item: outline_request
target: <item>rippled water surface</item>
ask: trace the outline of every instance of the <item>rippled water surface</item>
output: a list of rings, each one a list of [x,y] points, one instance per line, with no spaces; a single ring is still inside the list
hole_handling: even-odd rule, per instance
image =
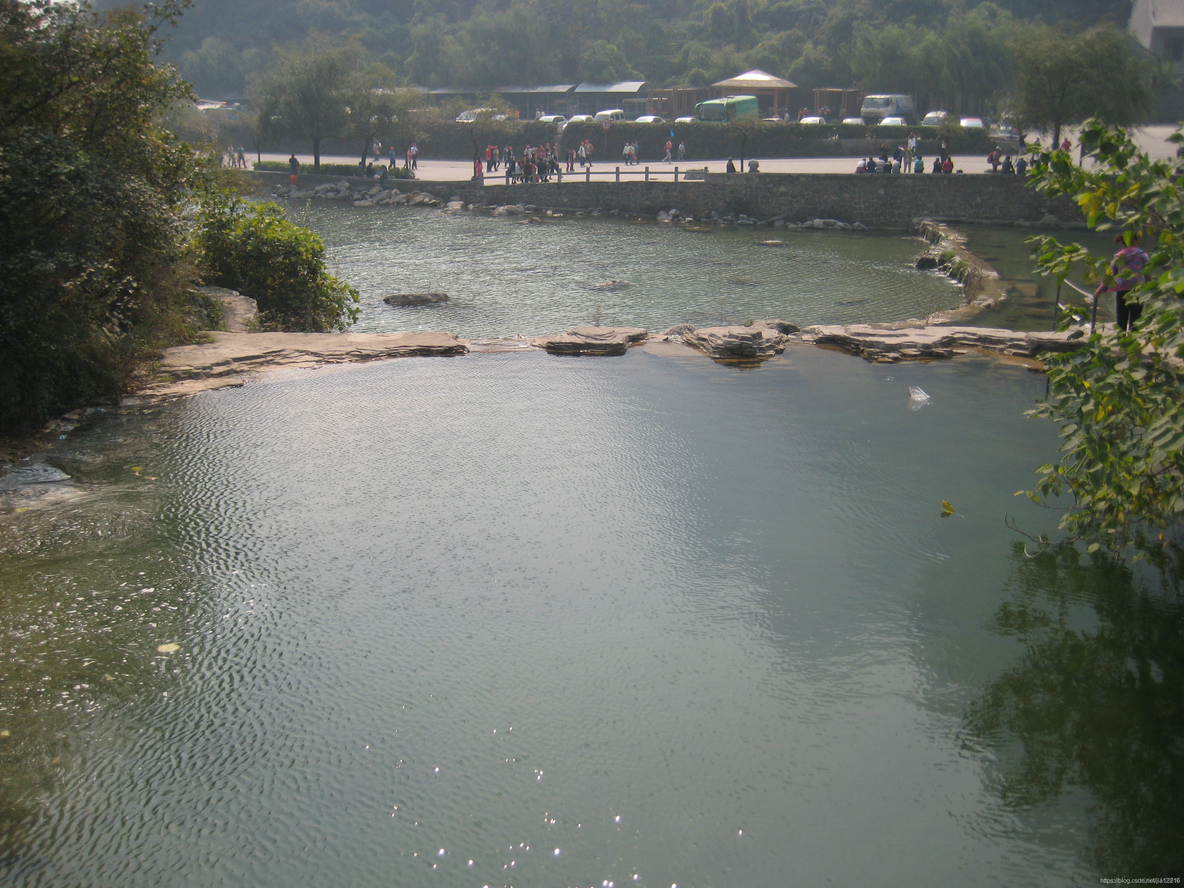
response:
[[[361,290],[364,310],[355,330],[366,332],[424,329],[445,330],[466,337],[499,337],[560,332],[577,325],[595,324],[645,327],[656,332],[682,322],[701,326],[775,317],[798,324],[894,321],[923,317],[959,305],[962,292],[942,276],[914,269],[911,263],[927,246],[918,239],[883,233],[781,231],[747,228],[698,233],[665,224],[607,219],[545,218],[538,224],[466,213],[448,214],[435,210],[389,211],[312,203],[290,208],[293,218],[322,234],[338,275]],[[382,302],[387,294],[443,290],[450,298],[446,304],[397,309]],[[782,240],[783,247],[761,245],[769,239]]]
[[[59,492],[0,513],[0,639],[5,671],[0,714],[0,882],[22,886],[487,886],[1078,885],[1094,882],[1095,802],[1085,790],[1024,805],[1005,800],[1019,737],[997,718],[968,719],[1007,670],[1015,671],[1024,646],[992,630],[994,613],[1015,594],[1043,595],[1006,516],[1035,533],[1052,519],[1012,494],[1055,449],[1053,430],[1020,415],[1044,389],[1041,376],[980,360],[886,368],[806,347],[749,372],[643,349],[617,359],[567,359],[532,353],[407,360],[281,376],[148,412],[106,416],[67,437],[45,459],[74,480],[44,479]],[[932,396],[924,408],[910,406],[910,384]]]

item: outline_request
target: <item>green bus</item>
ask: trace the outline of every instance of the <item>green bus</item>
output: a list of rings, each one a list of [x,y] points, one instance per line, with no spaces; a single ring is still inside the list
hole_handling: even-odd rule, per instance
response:
[[[758,101],[755,96],[739,95],[737,96],[727,96],[702,102],[696,105],[696,116],[699,120],[707,122],[728,122],[750,118],[759,119],[759,110]]]

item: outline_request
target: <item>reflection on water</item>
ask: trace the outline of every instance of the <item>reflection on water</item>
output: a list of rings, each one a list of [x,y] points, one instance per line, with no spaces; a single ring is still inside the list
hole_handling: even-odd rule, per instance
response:
[[[1112,876],[1184,876],[1184,636],[1183,611],[1178,594],[1165,597],[1136,579],[1129,568],[1101,556],[1086,557],[1067,544],[1031,556],[1016,542],[1007,598],[994,615],[995,630],[1022,643],[1023,655],[992,683],[970,711],[969,726],[998,757],[998,792],[1016,811],[1056,802],[1063,795],[1086,790],[1096,807],[1091,825],[1091,856],[1101,873]]]
[[[527,353],[397,361],[273,377],[238,390],[209,393],[149,414],[108,415],[59,443],[46,460],[72,477],[75,496],[0,514],[0,642],[5,670],[0,709],[0,881],[19,886],[397,885],[401,886],[758,885],[804,884],[1081,885],[1098,877],[1090,856],[1106,839],[1094,806],[1135,799],[1176,722],[1168,711],[1156,735],[1144,718],[1146,766],[1038,803],[996,791],[1007,748],[1025,741],[1026,726],[1001,717],[967,725],[966,711],[1028,662],[989,622],[1014,592],[1016,564],[1006,514],[1037,532],[1052,518],[1012,494],[1057,447],[1054,430],[1021,415],[1044,390],[1041,376],[983,360],[887,368],[804,347],[744,374],[708,361],[635,350],[623,358],[592,360]],[[1057,740],[1088,745],[1093,727],[1067,718]],[[1146,867],[1160,860],[1147,842],[1131,846]],[[1109,576],[1085,562],[1079,570],[1100,588]],[[923,409],[910,409],[910,385],[931,395]],[[1172,673],[1165,651],[1138,655]],[[1059,589],[1054,578],[1036,578],[1033,594]]]

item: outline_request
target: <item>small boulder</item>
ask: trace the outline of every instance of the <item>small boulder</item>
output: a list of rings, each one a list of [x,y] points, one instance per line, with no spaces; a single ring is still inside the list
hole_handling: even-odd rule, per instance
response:
[[[552,354],[569,355],[624,355],[631,345],[644,341],[649,333],[641,328],[625,328],[577,327],[569,330],[565,333],[551,336],[531,338],[531,344]]]
[[[447,301],[449,297],[445,292],[424,292],[420,293],[394,294],[386,296],[383,301],[388,305],[397,306],[411,306],[431,304]]]

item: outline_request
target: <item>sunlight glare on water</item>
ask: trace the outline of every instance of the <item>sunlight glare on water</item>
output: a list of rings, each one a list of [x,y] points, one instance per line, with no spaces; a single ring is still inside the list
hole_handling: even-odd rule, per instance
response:
[[[446,886],[896,884],[935,885],[1081,884],[1095,877],[1082,860],[1085,801],[1010,810],[992,790],[992,762],[965,733],[963,711],[1016,650],[986,629],[1013,564],[1007,513],[1036,530],[1049,519],[1010,495],[1055,448],[1054,431],[1021,415],[1044,388],[1041,377],[982,360],[886,368],[805,347],[750,372],[638,349],[621,359],[560,359],[537,353],[411,360],[285,375],[143,413],[109,415],[62,443],[49,458],[72,476],[78,498],[0,515],[3,650],[10,653],[4,692],[0,874],[17,886],[352,885]],[[923,387],[930,401],[911,410],[910,386]]]

